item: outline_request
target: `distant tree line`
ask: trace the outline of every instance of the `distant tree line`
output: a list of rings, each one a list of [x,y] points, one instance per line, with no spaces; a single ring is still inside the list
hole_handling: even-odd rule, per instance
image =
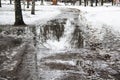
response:
[[[86,6],[87,6],[89,2],[91,7],[92,5],[93,7],[93,3],[95,3],[95,6],[98,6],[98,3],[100,3],[102,7],[104,3],[107,2],[112,2],[112,6],[115,2],[115,0],[57,0],[64,3],[70,3],[74,5],[75,5],[76,2],[79,1],[79,5],[82,5],[83,2],[85,7]]]

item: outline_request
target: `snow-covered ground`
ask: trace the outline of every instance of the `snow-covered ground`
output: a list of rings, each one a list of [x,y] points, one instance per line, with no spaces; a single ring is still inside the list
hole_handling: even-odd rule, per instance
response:
[[[22,5],[23,13],[22,11],[23,15],[23,18],[25,23],[29,25],[34,25],[41,24],[37,22],[39,22],[44,23],[42,22],[47,21],[53,18],[57,15],[61,13],[59,9],[54,6],[45,6],[37,5],[36,8],[35,15],[31,15],[31,5],[30,8],[26,8],[26,5],[24,9],[24,5]],[[0,17],[1,21],[0,19],[0,25],[13,25],[15,21],[14,6],[15,5],[5,5],[7,4],[3,5],[2,6],[0,9]]]
[[[60,2],[58,6],[53,6],[49,4],[51,3],[44,2],[45,5],[41,6],[39,1],[35,3],[37,4],[36,6],[36,10],[35,15],[31,15],[30,9],[31,11],[31,5],[29,9],[26,8],[26,5],[25,7],[25,11],[23,10],[23,17],[26,24],[39,24],[38,21],[42,21],[41,22],[49,20],[53,18],[57,15],[61,13],[60,10],[60,8],[76,8],[81,10],[85,16],[85,17],[90,24],[93,25],[92,27],[101,29],[101,25],[107,25],[117,31],[120,31],[120,25],[119,27],[120,23],[120,17],[119,19],[120,15],[119,16],[120,12],[120,7],[118,6],[111,6],[110,7],[111,3],[106,5],[109,5],[107,7],[105,4],[105,6],[92,7],[88,6],[87,7],[81,6],[64,6],[64,4],[60,4]],[[14,18],[14,5],[8,5],[9,2],[8,1],[6,6],[6,4],[2,4],[2,7],[0,9],[0,24],[3,25],[10,24],[10,25],[14,24],[15,19]],[[24,5],[22,5],[22,7],[24,10]],[[4,1],[3,3],[5,3]]]
[[[119,23],[120,19],[119,17],[120,17],[119,13],[120,15],[120,7],[112,6],[108,7],[102,6],[104,7],[90,7],[78,8],[84,12],[86,12],[85,15],[86,19],[93,25],[93,27],[97,28],[95,27],[100,28],[101,28],[101,25],[105,24],[103,25],[108,25],[108,26],[113,28],[114,30],[119,31],[120,31],[120,21]]]

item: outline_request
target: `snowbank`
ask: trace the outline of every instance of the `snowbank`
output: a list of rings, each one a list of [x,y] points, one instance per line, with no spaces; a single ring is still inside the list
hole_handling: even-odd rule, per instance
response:
[[[120,7],[115,6],[111,6],[107,7],[103,6],[104,7],[78,7],[84,14],[85,12],[85,16],[87,20],[93,27],[94,28],[96,28],[101,29],[103,25],[106,25],[113,28],[115,31],[120,31],[120,25],[119,27],[120,23],[119,20],[120,22],[120,17],[119,19],[120,15]]]

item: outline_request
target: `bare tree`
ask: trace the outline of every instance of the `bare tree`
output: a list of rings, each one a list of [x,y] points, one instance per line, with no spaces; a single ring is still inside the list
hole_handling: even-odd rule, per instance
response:
[[[27,0],[27,8],[29,8],[30,2],[31,1]]]
[[[84,6],[88,5],[87,4],[87,0],[84,0]]]
[[[76,1],[77,0],[71,0],[71,5],[75,5]]]
[[[35,0],[32,0],[32,5],[31,14],[33,14],[34,16],[35,12]]]
[[[95,1],[91,0],[91,7],[93,7],[93,2]]]
[[[95,6],[96,5],[97,7],[98,0],[96,0]]]
[[[15,21],[14,25],[25,25],[24,21],[23,20],[22,12],[21,5],[21,0],[15,0]]]
[[[41,5],[43,5],[43,0],[41,0]]]
[[[1,0],[0,1],[0,7],[2,7],[1,4]]]
[[[10,4],[12,4],[12,0],[10,0]]]
[[[81,0],[79,0],[79,5],[83,4],[82,3]]]
[[[112,1],[112,7],[114,4],[114,0],[110,0]]]
[[[101,4],[103,7],[103,0],[101,0]]]

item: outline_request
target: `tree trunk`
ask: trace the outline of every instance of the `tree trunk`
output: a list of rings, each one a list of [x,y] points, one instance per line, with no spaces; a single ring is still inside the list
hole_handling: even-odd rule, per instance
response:
[[[88,5],[87,4],[87,0],[84,0],[84,6]]]
[[[93,7],[93,0],[91,0],[91,7]]]
[[[1,0],[0,1],[0,7],[2,7],[1,4]]]
[[[43,5],[43,0],[41,0],[41,5]]]
[[[97,7],[98,0],[96,0],[96,5]]]
[[[114,4],[114,0],[112,0],[112,7]]]
[[[79,0],[79,5],[81,5],[81,0]]]
[[[32,0],[32,5],[31,14],[33,14],[34,16],[35,12],[35,0]]]
[[[103,7],[103,0],[101,0],[101,4]]]
[[[21,5],[21,0],[15,0],[15,21],[14,25],[18,25],[16,26],[21,25],[25,25],[25,24],[23,20],[22,12]]]
[[[10,0],[10,4],[12,4],[12,0]]]
[[[30,0],[27,0],[27,8],[29,8],[29,3],[30,5],[29,1]]]
[[[15,21],[14,25],[18,25],[16,26],[21,25],[25,25],[24,21],[23,20],[22,12],[21,5],[21,1],[19,0],[15,0]]]
[[[88,6],[88,0],[86,1],[86,5]]]

